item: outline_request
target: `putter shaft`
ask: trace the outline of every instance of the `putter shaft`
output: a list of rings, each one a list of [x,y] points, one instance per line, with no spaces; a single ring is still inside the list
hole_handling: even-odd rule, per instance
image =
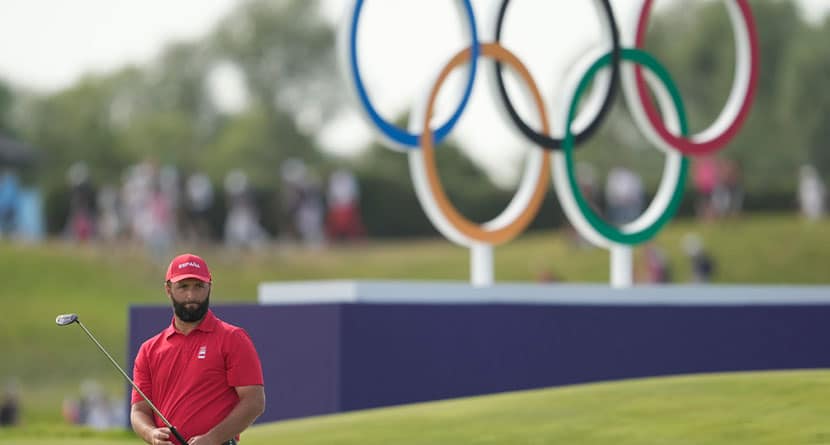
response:
[[[74,321],[82,328],[87,335],[106,356],[115,367],[148,404],[153,411],[171,431],[178,441],[183,445],[187,444],[186,440],[181,435],[175,427],[171,424],[151,401],[118,364],[115,360],[97,340],[87,328],[83,324],[77,317]]]

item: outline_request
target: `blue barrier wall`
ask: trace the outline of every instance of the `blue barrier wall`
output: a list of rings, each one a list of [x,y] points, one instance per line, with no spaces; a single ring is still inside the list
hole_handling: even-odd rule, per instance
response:
[[[268,406],[260,422],[383,406],[490,393],[606,380],[689,373],[830,367],[830,304],[649,306],[550,304],[356,304],[280,305],[231,305],[212,308],[222,320],[244,327],[251,336],[263,360]],[[168,325],[173,314],[169,307],[134,307],[130,309],[129,368],[141,343]]]

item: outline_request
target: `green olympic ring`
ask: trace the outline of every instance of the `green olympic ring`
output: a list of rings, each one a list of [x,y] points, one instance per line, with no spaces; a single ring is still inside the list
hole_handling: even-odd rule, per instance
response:
[[[581,193],[575,172],[573,155],[575,139],[571,127],[581,97],[598,71],[612,61],[612,55],[608,53],[596,61],[587,71],[578,84],[569,106],[565,127],[565,136],[562,147],[567,175],[567,180],[571,189],[571,195],[574,199],[581,214],[592,229],[608,240],[617,243],[631,245],[642,243],[654,237],[659,230],[673,217],[682,200],[688,167],[688,158],[682,157],[679,174],[664,211],[650,223],[644,227],[633,230],[620,229],[608,223],[597,214]],[[667,70],[654,58],[647,53],[638,49],[623,48],[621,52],[622,60],[632,62],[647,68],[667,87],[679,121],[681,136],[688,136],[688,129],[684,106],[679,91]]]

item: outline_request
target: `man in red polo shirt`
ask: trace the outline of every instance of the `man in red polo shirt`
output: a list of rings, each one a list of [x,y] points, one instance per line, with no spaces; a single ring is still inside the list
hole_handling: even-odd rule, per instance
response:
[[[260,361],[252,341],[243,329],[219,320],[209,308],[209,298],[212,284],[212,277],[204,260],[196,255],[184,254],[173,259],[168,268],[164,288],[172,303],[174,315],[170,326],[143,343],[136,357],[133,374],[134,382],[191,445],[220,445],[235,444],[241,434],[265,409],[263,378]],[[150,445],[180,445],[170,431],[134,389],[132,395],[131,423],[134,431]]]

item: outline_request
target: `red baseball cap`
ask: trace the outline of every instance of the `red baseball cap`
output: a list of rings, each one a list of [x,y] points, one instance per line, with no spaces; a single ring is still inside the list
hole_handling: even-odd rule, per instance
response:
[[[187,253],[175,257],[171,262],[168,268],[165,281],[177,282],[184,279],[193,278],[206,282],[211,282],[212,278],[206,262],[200,257],[193,254]]]

